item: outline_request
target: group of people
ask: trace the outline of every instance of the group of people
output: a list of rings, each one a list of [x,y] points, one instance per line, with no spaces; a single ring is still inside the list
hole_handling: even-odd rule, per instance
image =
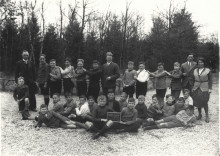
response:
[[[93,140],[101,136],[105,136],[105,132],[109,130],[114,130],[118,133],[123,132],[137,132],[141,125],[146,130],[161,128],[168,128],[184,126],[189,127],[193,126],[195,121],[202,119],[201,108],[204,108],[206,115],[205,121],[209,123],[208,106],[209,96],[211,92],[212,86],[211,70],[205,67],[205,62],[204,58],[198,58],[197,62],[193,61],[193,54],[189,54],[186,62],[181,65],[178,61],[174,63],[174,69],[170,72],[165,71],[163,62],[158,63],[158,70],[154,72],[146,71],[144,62],[139,62],[138,67],[138,71],[134,70],[134,62],[128,61],[128,67],[125,71],[122,78],[123,86],[123,91],[119,101],[115,101],[115,95],[116,81],[120,76],[118,65],[112,61],[112,53],[107,51],[106,56],[107,61],[102,67],[97,60],[93,61],[91,69],[87,70],[83,67],[84,63],[84,59],[78,59],[76,70],[71,64],[71,60],[68,58],[65,59],[65,69],[56,66],[56,60],[51,59],[48,66],[45,54],[40,54],[40,61],[36,80],[35,71],[35,67],[29,59],[29,52],[23,51],[22,56],[22,60],[18,61],[16,65],[15,78],[17,85],[14,91],[14,98],[18,103],[23,119],[30,119],[30,115],[29,110],[36,111],[36,101],[35,94],[38,87],[44,97],[44,103],[40,107],[39,116],[34,118],[37,122],[36,128],[39,129],[43,123],[50,127],[75,128],[80,127],[90,131],[96,132],[93,136]],[[155,77],[155,83],[156,93],[152,97],[152,102],[149,107],[146,106],[145,99],[147,90],[147,86],[150,76]],[[121,117],[121,121],[113,121],[107,118],[109,112],[120,112]],[[166,95],[167,86],[166,85],[166,77],[171,78],[171,94]],[[75,85],[79,99],[78,105],[73,99],[72,94],[72,90]],[[60,101],[60,95],[63,86],[64,93],[66,100],[65,104]],[[50,98],[53,98],[53,106],[52,110],[48,110]],[[195,118],[194,111],[194,107],[198,108],[199,115]],[[100,86],[102,87],[103,95],[100,95]],[[179,97],[182,89],[184,97]],[[134,93],[138,103],[135,102]],[[89,84],[87,85],[87,79],[89,79]]]

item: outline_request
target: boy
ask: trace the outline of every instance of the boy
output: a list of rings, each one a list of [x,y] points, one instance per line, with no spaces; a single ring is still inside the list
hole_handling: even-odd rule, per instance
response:
[[[125,107],[127,107],[128,104],[126,100],[127,100],[127,96],[128,97],[126,92],[122,92],[121,96],[120,97],[119,103],[120,107],[120,111],[121,110]]]
[[[63,105],[60,100],[60,95],[58,93],[54,93],[52,97],[53,99],[53,107],[51,111],[53,111],[57,113],[61,113],[65,110],[64,109]]]
[[[158,120],[162,118],[163,114],[163,113],[160,106],[158,102],[157,96],[155,93],[152,97],[152,103],[149,107],[147,113],[147,114],[149,118],[153,118],[154,120]]]
[[[135,107],[135,108],[138,112],[138,119],[136,119],[142,122],[147,118],[147,106],[145,104],[145,96],[143,95],[139,95],[138,99],[138,103]]]
[[[156,129],[166,128],[183,127],[191,127],[195,125],[193,124],[196,120],[196,118],[194,114],[194,108],[193,106],[189,106],[184,110],[180,111],[177,115],[173,115],[165,118],[161,120],[155,121],[150,121],[150,122],[147,127],[146,125],[143,129],[143,130],[147,130]]]
[[[163,116],[166,117],[170,116],[175,114],[175,106],[173,104],[173,98],[171,94],[167,94],[169,95],[166,95],[166,102],[163,107],[162,109],[163,113]]]
[[[75,129],[76,127],[75,123],[72,121],[71,121],[67,118],[57,113],[52,111],[48,111],[47,105],[43,104],[40,107],[39,117],[38,118],[38,123],[35,125],[35,129],[36,127],[38,131],[39,129],[42,125],[43,122],[47,127],[54,128],[60,128],[71,129]]]
[[[179,97],[181,90],[181,85],[182,73],[180,69],[180,64],[179,62],[175,62],[174,65],[174,70],[169,73],[170,72],[165,72],[167,73],[170,78],[171,76],[171,84],[170,86],[171,90],[171,94],[174,98],[174,100],[177,100]]]
[[[68,117],[70,114],[75,113],[75,108],[77,107],[75,102],[73,100],[71,93],[68,92],[65,94],[66,102],[63,107],[64,107],[64,111],[60,113],[62,114],[61,115]]]
[[[56,65],[56,61],[55,59],[51,59],[50,62],[49,77],[49,81],[48,79],[49,83],[50,93],[51,98],[54,93],[59,93],[60,95],[62,86],[61,77],[61,72],[59,67],[57,66]]]
[[[92,130],[96,132],[98,132],[91,138],[93,139],[97,139],[100,135],[104,135],[104,133],[108,131],[110,127],[113,123],[112,121],[108,121],[107,118],[107,113],[110,112],[115,112],[106,105],[107,101],[106,97],[103,95],[102,95],[98,97],[98,105],[94,110],[92,114],[93,114],[93,121],[90,126],[89,124],[89,129],[87,130]]]
[[[99,66],[99,62],[97,60],[93,60],[92,67],[92,69],[88,71],[87,72],[87,73],[89,77],[89,85],[88,89],[87,96],[93,96],[96,102],[97,102],[98,94],[99,96],[100,86],[100,81],[102,74],[102,72]]]
[[[132,68],[134,68],[134,62],[130,61],[128,63],[128,69],[126,69],[122,79],[123,81],[123,92],[128,93],[126,94],[130,97],[128,98],[133,98],[133,95],[135,90],[135,86],[137,75],[137,71],[136,71]]]
[[[88,104],[90,112],[89,114],[92,115],[93,110],[98,106],[96,102],[95,104],[95,100],[93,96],[89,96],[88,99]]]
[[[139,127],[140,127],[140,123],[136,120],[137,118],[138,113],[136,109],[134,108],[135,106],[135,99],[133,98],[129,98],[127,107],[124,107],[121,112],[121,122],[113,122],[113,125],[111,127],[112,129],[116,129],[117,134],[118,133],[125,132],[137,132]]]
[[[41,93],[44,97],[44,102],[48,107],[49,103],[49,89],[48,84],[49,70],[49,66],[46,62],[46,56],[45,54],[41,54],[39,60],[40,62],[39,63],[38,74],[37,83],[41,91]]]
[[[190,91],[188,89],[184,89],[183,96],[184,94],[185,105],[188,106],[190,105],[193,106],[193,100],[190,95]]]
[[[77,107],[76,109],[75,107],[76,113],[77,114],[73,114],[69,115],[69,118],[73,119],[72,120],[84,123],[87,121],[85,117],[86,117],[86,115],[90,113],[89,107],[87,102],[86,101],[86,97],[83,95],[82,94],[79,98],[79,103]]]
[[[175,114],[176,114],[182,110],[183,110],[187,109],[185,108],[188,107],[188,104],[187,107],[184,103],[184,99],[185,98],[182,97],[178,98],[176,103],[175,106]]]
[[[116,112],[120,112],[120,107],[119,102],[115,100],[115,93],[111,90],[109,90],[107,94],[108,98],[107,105],[108,107]]]
[[[14,98],[18,103],[19,110],[22,114],[22,120],[27,120],[30,115],[29,112],[29,90],[28,86],[24,84],[24,79],[23,77],[19,77],[18,80],[18,84],[15,89],[13,95]]]

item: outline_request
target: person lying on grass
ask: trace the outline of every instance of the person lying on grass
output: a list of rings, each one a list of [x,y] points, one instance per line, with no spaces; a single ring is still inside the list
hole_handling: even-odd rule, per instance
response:
[[[158,101],[157,95],[155,93],[152,97],[152,102],[147,111],[147,114],[148,118],[153,118],[154,120],[158,120],[162,118],[163,114],[161,107]]]
[[[193,106],[189,106],[184,110],[180,111],[177,115],[171,115],[173,116],[166,117],[161,120],[155,121],[152,119],[148,118],[146,124],[143,125],[143,130],[159,129],[164,128],[184,127],[191,127],[195,125],[196,118],[194,114],[194,108]]]
[[[39,111],[38,121],[36,125],[35,126],[35,127],[38,131],[39,129],[42,125],[44,123],[47,127],[54,128],[60,128],[71,129],[75,129],[76,127],[76,123],[61,115],[60,114],[53,111],[48,111],[47,105],[43,104],[40,107],[40,113]]]
[[[53,99],[53,107],[51,111],[53,111],[58,113],[62,113],[64,110],[63,104],[61,103],[60,98],[60,94],[58,93],[54,93],[52,97]]]
[[[60,113],[62,115],[68,117],[70,114],[75,113],[75,108],[77,107],[75,102],[74,101],[72,97],[72,94],[68,92],[65,93],[66,102],[63,107],[64,107],[64,111]]]
[[[24,84],[24,79],[23,77],[19,77],[18,80],[18,84],[14,90],[13,96],[15,100],[16,101],[17,101],[19,109],[19,113],[20,111],[22,115],[22,120],[27,120],[30,115],[29,112],[29,91],[28,86]]]
[[[89,128],[88,127],[88,131],[93,131],[97,133],[92,137],[92,139],[96,139],[100,136],[105,134],[104,133],[108,131],[113,122],[111,120],[107,120],[107,113],[110,112],[115,112],[106,105],[107,101],[106,96],[102,95],[101,94],[98,98],[98,106],[95,108],[94,109],[92,115],[93,113],[93,119],[92,123],[90,122],[86,122],[86,124]]]
[[[138,130],[141,124],[142,123],[136,120],[137,118],[138,113],[136,109],[134,108],[135,106],[135,99],[133,98],[129,98],[127,107],[124,107],[121,112],[121,122],[113,122],[113,125],[112,123],[111,129],[115,129],[116,131],[116,133],[127,132],[138,132]]]

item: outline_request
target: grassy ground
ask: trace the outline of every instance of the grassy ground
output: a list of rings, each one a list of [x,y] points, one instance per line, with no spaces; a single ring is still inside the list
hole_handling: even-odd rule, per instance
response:
[[[12,93],[4,92],[0,92],[1,108],[1,138],[2,148],[1,155],[20,155],[24,156],[29,155],[86,155],[176,155],[188,155],[199,156],[218,155],[219,139],[218,131],[219,127],[219,105],[218,78],[214,77],[213,90],[209,101],[210,123],[205,123],[204,118],[204,111],[202,120],[198,121],[198,125],[192,128],[182,128],[164,129],[147,131],[139,130],[138,134],[133,133],[115,134],[108,134],[108,138],[101,137],[95,141],[91,139],[91,134],[82,129],[67,130],[61,129],[51,129],[44,127],[37,131],[33,128],[33,121],[22,121],[16,103],[12,98]],[[148,106],[151,97],[156,91],[152,90],[147,93],[147,97],[146,101]],[[37,103],[38,107],[43,101],[42,95],[37,95]],[[38,113],[32,113],[33,116]],[[194,112],[197,116],[197,111]],[[63,96],[61,100],[64,100]]]

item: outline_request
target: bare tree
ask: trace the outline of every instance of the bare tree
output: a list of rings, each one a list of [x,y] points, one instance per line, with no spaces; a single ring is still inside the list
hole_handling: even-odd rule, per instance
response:
[[[42,54],[43,48],[43,44],[45,32],[45,18],[44,14],[45,10],[44,5],[44,0],[41,5],[41,12],[42,24],[43,29],[42,27],[43,30],[42,31],[42,36],[41,45],[40,54]]]

